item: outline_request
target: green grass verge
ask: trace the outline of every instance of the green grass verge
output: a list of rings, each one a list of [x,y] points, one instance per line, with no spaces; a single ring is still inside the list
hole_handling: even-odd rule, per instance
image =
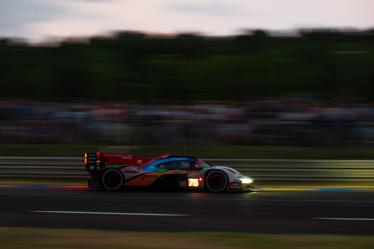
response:
[[[113,152],[126,151],[130,150],[132,152],[142,156],[154,156],[162,154],[185,154],[194,155],[201,158],[263,158],[306,159],[374,159],[374,147],[300,147],[278,146],[252,146],[230,145],[206,145],[190,146],[186,147],[182,145],[155,145],[133,146],[121,146],[93,145],[67,144],[0,144],[0,156],[81,156],[83,152],[90,151],[106,151]]]
[[[314,248],[325,249],[335,248],[344,249],[371,249],[374,244],[374,237],[370,236],[309,235],[300,235],[290,234],[284,235],[237,233],[228,233],[218,232],[210,233],[204,232],[200,233],[152,232],[132,232],[110,231],[59,229],[19,228],[5,228],[0,228],[0,242],[1,248],[14,249],[38,249],[42,248],[65,249],[103,249],[115,249],[119,248],[134,249],[157,248],[164,249],[174,248],[215,249],[238,248],[269,249],[316,249]]]

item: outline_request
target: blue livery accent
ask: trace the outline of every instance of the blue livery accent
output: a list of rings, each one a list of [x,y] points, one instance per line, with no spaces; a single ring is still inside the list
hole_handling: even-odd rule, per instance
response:
[[[153,162],[152,162],[144,167],[144,170],[150,172],[154,172],[158,170],[159,170],[156,166],[160,165],[159,164],[171,162],[178,161],[195,161],[194,159],[186,157],[178,157],[176,158],[169,158],[163,159]]]

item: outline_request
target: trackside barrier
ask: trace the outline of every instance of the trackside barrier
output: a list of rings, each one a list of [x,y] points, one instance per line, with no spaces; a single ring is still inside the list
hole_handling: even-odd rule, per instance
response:
[[[374,181],[374,160],[298,160],[276,159],[203,159],[215,165],[224,165],[232,167],[249,176],[253,177],[257,180],[282,181]],[[0,178],[35,178],[58,179],[86,179],[88,175],[82,164],[82,158],[78,157],[0,157]]]

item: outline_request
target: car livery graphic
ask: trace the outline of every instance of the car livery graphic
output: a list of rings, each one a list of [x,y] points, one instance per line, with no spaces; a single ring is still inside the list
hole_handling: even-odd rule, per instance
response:
[[[103,189],[111,191],[120,190],[127,187],[146,187],[205,190],[211,192],[242,191],[253,189],[254,180],[232,168],[224,166],[212,166],[206,162],[191,156],[171,155],[164,155],[153,158],[143,158],[127,153],[110,153],[97,152],[93,153],[84,153],[84,165],[90,175],[88,183],[89,187],[93,189]]]

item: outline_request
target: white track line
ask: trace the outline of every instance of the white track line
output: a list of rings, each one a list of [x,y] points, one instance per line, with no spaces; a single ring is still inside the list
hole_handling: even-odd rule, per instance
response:
[[[107,215],[126,216],[154,216],[173,217],[177,217],[190,216],[187,214],[177,214],[157,213],[137,213],[117,212],[96,212],[76,211],[61,211],[57,210],[57,211],[48,210],[46,211],[29,211],[32,213],[38,213],[57,214],[71,214],[90,215]]]
[[[324,220],[329,220],[344,221],[374,221],[374,218],[331,218],[327,217],[325,218],[315,218],[313,219]]]

